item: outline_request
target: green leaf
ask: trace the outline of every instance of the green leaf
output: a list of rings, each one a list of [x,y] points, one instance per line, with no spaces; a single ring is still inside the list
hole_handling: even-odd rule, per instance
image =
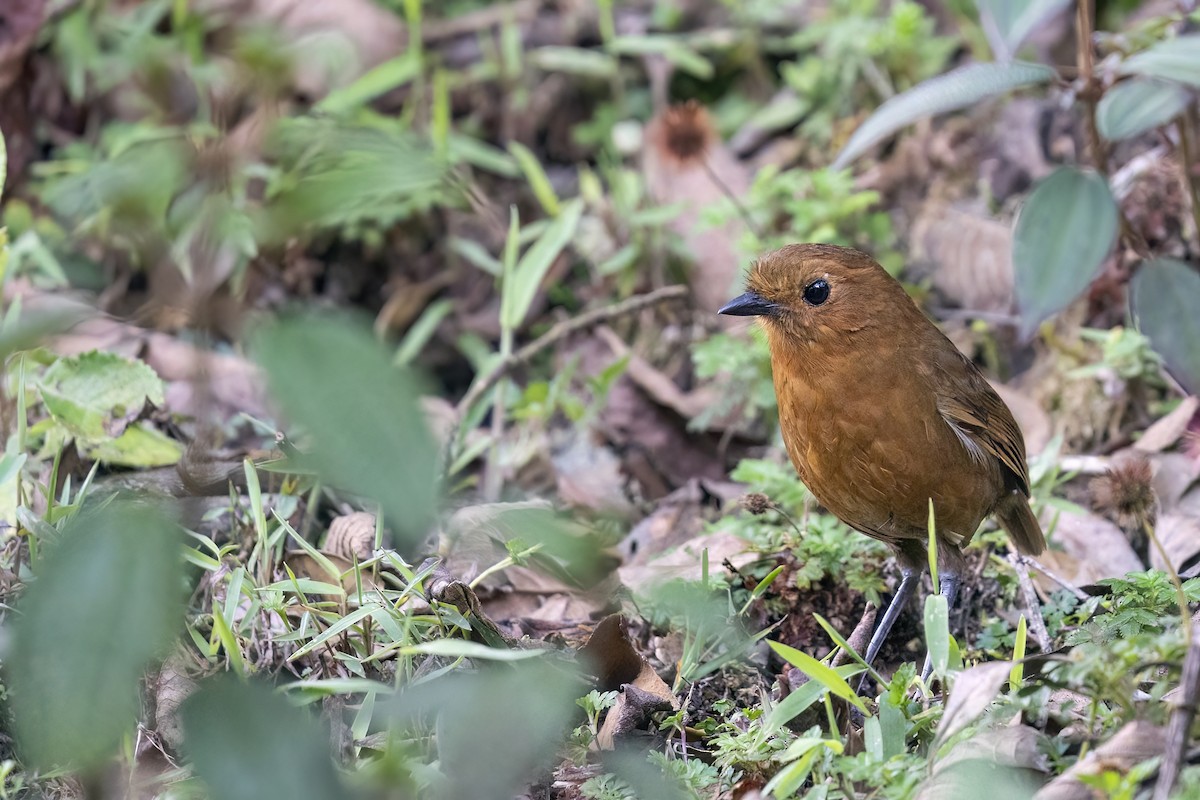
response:
[[[1018,88],[1049,82],[1055,77],[1055,71],[1048,67],[1024,62],[970,64],[924,82],[884,103],[854,133],[832,165],[833,170],[843,168],[873,145],[904,127],[926,117],[963,108],[985,98]]]
[[[1134,74],[1176,81],[1194,87],[1200,88],[1200,35],[1193,34],[1165,40],[1125,60],[1120,67],[1120,72],[1124,74]]]
[[[826,689],[822,684],[815,680],[811,680],[789,694],[772,708],[764,724],[764,733],[771,734],[805,711],[822,697]],[[849,664],[834,668],[838,675],[844,679],[849,679],[865,671],[859,664]]]
[[[7,153],[5,137],[2,130],[0,130],[0,199],[2,199],[4,186],[5,186],[7,174]]]
[[[582,216],[583,202],[577,198],[563,206],[562,213],[554,219],[537,240],[520,258],[511,274],[511,279],[503,288],[501,316],[501,325],[514,330],[524,319],[546,274],[555,260],[571,240]]]
[[[608,79],[616,77],[619,66],[618,60],[606,53],[595,50],[574,47],[546,46],[535,49],[528,54],[528,60],[537,67],[548,72],[558,72],[585,77]]]
[[[837,670],[794,648],[775,641],[768,641],[769,646],[781,657],[804,672],[810,679],[819,683],[833,694],[846,700],[865,713],[867,707]]]
[[[336,116],[356,110],[378,97],[410,82],[420,74],[421,64],[416,52],[408,52],[384,62],[365,73],[348,85],[332,91],[314,107],[318,112]]]
[[[331,757],[328,738],[311,714],[258,682],[243,682],[225,675],[208,681],[183,703],[181,710],[185,750],[198,777],[207,785],[211,796],[231,800],[259,800],[266,798],[297,800],[325,800],[349,796],[345,787],[341,786]]]
[[[1116,240],[1118,224],[1118,209],[1108,185],[1100,175],[1064,166],[1039,183],[1022,207],[1014,231],[1013,261],[1016,302],[1021,323],[1020,332],[1023,337],[1029,337],[1039,324],[1074,301],[1094,279]]]
[[[1132,316],[1139,330],[1149,338],[1152,348],[1162,356],[1167,369],[1190,394],[1200,394],[1200,315],[1196,312],[1200,303],[1200,277],[1193,266],[1171,259],[1157,259],[1141,265],[1131,283],[1130,303]]]
[[[73,518],[38,566],[36,577],[18,603],[20,613],[12,617],[13,641],[6,657],[18,746],[28,766],[46,769],[58,764],[89,770],[113,755],[123,735],[132,730],[138,712],[138,682],[151,659],[163,653],[182,626],[182,560],[178,528],[147,504],[116,501],[96,510],[83,510]]]
[[[138,422],[129,426],[118,438],[103,440],[94,445],[80,447],[87,457],[108,465],[141,468],[151,468],[171,466],[179,462],[184,450],[183,445],[145,422]]]
[[[619,55],[661,55],[684,72],[702,80],[709,80],[714,75],[714,68],[710,62],[678,38],[661,34],[648,34],[646,35],[628,35],[616,37],[607,44],[610,51]]]
[[[40,394],[51,415],[74,436],[90,442],[100,441],[118,434],[123,420],[137,415],[148,401],[156,405],[163,404],[164,389],[162,380],[147,364],[110,353],[92,351],[78,356],[59,359],[46,370],[39,383]]]
[[[983,26],[997,58],[1003,61],[1010,61],[1024,40],[1038,24],[1069,4],[1071,0],[977,0]]]
[[[459,657],[493,661],[520,661],[543,656],[544,652],[537,650],[519,650],[494,648],[474,642],[460,639],[437,639],[401,648],[399,652],[406,655],[420,654],[459,658]]]
[[[546,173],[535,155],[526,147],[518,142],[514,141],[509,143],[509,150],[516,159],[538,201],[547,214],[551,216],[558,216],[560,212],[560,202]]]
[[[1189,100],[1188,92],[1177,84],[1150,78],[1135,78],[1117,84],[1105,93],[1096,108],[1098,130],[1103,137],[1111,141],[1118,141],[1130,138],[1166,124],[1176,117],[1187,107]]]
[[[950,642],[947,601],[945,596],[939,594],[927,596],[924,612],[924,622],[927,646],[935,675],[945,675],[950,661]]]
[[[403,366],[409,364],[424,348],[436,332],[439,325],[453,310],[453,303],[448,299],[442,299],[435,302],[426,307],[419,318],[410,327],[397,350],[394,360],[397,365]]]
[[[286,317],[257,331],[252,343],[253,356],[264,369],[274,398],[292,421],[306,428],[314,440],[311,462],[329,483],[379,501],[389,522],[403,539],[413,541],[425,533],[437,504],[436,477],[438,470],[438,450],[427,428],[419,401],[416,377],[409,371],[393,367],[391,356],[373,338],[368,328],[344,318],[312,314]]]
[[[1025,656],[1027,639],[1027,623],[1024,614],[1020,616],[1015,636],[1015,640],[1012,664],[1009,677],[1010,688],[1014,691],[1020,689],[1023,681],[1023,660]]]
[[[879,704],[877,715],[866,719],[864,725],[864,744],[873,758],[882,761],[905,752],[906,724],[904,713],[884,695]]]

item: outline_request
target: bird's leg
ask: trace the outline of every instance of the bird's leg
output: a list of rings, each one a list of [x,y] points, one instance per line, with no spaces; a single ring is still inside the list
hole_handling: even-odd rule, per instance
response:
[[[961,580],[958,573],[947,571],[940,576],[940,593],[946,600],[948,610],[953,609]],[[932,671],[932,655],[927,651],[927,655],[922,672],[922,681],[927,683]]]
[[[918,569],[906,565],[901,572],[902,578],[897,590],[869,642],[865,659],[868,665],[872,664],[897,619],[914,592],[921,573]],[[870,675],[864,675],[859,685],[859,692],[861,692]]]

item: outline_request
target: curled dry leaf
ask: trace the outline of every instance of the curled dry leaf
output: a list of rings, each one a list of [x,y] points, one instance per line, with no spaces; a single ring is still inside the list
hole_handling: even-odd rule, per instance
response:
[[[581,661],[585,663],[595,676],[597,689],[601,691],[621,690],[618,701],[608,712],[597,738],[597,744],[601,749],[610,750],[614,748],[616,741],[643,727],[652,713],[662,710],[679,709],[679,703],[666,684],[636,650],[629,638],[625,622],[620,615],[614,614],[601,621],[596,627],[588,641],[578,652]]]
[[[326,551],[352,562],[356,559],[360,562],[368,560],[373,556],[377,522],[375,515],[365,512],[356,512],[336,517],[331,521],[324,546]]]
[[[740,198],[748,191],[751,181],[749,171],[720,140],[706,109],[693,102],[670,107],[653,118],[646,128],[642,165],[649,193],[662,205],[682,204],[684,210],[669,225],[683,239],[693,255],[694,265],[689,280],[698,308],[714,311],[728,300],[739,278],[741,259],[736,243],[742,227],[741,222],[729,222],[717,228],[702,221],[705,210],[728,203],[726,191]]]
[[[187,661],[179,652],[175,652],[164,662],[154,680],[153,687],[154,730],[160,738],[171,750],[178,752],[183,741],[183,731],[179,716],[179,708],[188,697],[195,691],[197,683],[187,672]]]
[[[1135,721],[1127,724],[1107,741],[1100,745],[1061,775],[1054,779],[1035,795],[1035,800],[1092,800],[1097,796],[1092,788],[1078,779],[1085,776],[1094,776],[1110,770],[1124,773],[1143,761],[1156,756],[1161,756],[1167,745],[1165,728],[1145,721]]]
[[[1013,298],[1012,241],[1011,226],[987,216],[933,201],[923,206],[913,226],[914,256],[931,266],[934,287],[953,304],[969,310],[1006,313],[1011,310]]]
[[[938,733],[938,741],[944,741],[965,728],[985,711],[995,699],[1008,679],[1012,665],[1010,661],[984,663],[963,671],[955,677]]]

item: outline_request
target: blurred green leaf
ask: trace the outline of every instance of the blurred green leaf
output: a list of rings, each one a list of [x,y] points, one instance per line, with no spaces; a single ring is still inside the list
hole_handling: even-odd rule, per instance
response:
[[[436,331],[441,322],[453,311],[453,302],[448,299],[442,299],[428,305],[420,316],[410,327],[396,352],[394,362],[399,366],[404,366],[410,363],[428,343]]]
[[[283,174],[272,185],[260,226],[260,238],[269,241],[283,240],[308,226],[329,227],[373,221],[389,223],[440,203],[453,203],[445,163],[413,134],[400,130],[350,125],[334,119],[297,118],[282,120],[268,141],[267,155],[281,163]]]
[[[1066,307],[1082,293],[1095,277],[1116,240],[1118,224],[1117,205],[1103,176],[1064,166],[1040,182],[1022,206],[1014,231],[1013,260],[1016,303],[1021,321],[1020,332],[1023,337],[1031,336],[1041,322]]]
[[[576,198],[564,205],[561,214],[555,218],[529,249],[521,256],[511,274],[511,286],[508,281],[503,287],[501,322],[503,326],[514,329],[523,321],[546,274],[554,262],[571,240],[582,216],[583,202]]]
[[[145,422],[135,422],[127,427],[121,435],[114,439],[105,439],[91,445],[81,444],[80,449],[85,456],[105,464],[125,467],[144,468],[166,467],[176,464],[183,455],[183,445]]]
[[[1189,94],[1184,88],[1174,83],[1146,78],[1136,78],[1116,84],[1104,94],[1097,106],[1097,125],[1101,135],[1112,142],[1130,138],[1168,123],[1182,112],[1189,104]]]
[[[410,82],[420,74],[421,65],[418,53],[410,51],[377,66],[365,73],[348,85],[332,91],[315,106],[316,111],[337,116],[348,112],[356,110],[378,97]]]
[[[1162,41],[1145,50],[1126,59],[1120,66],[1120,72],[1124,74],[1134,74],[1171,80],[1200,88],[1200,35],[1191,34]]]
[[[283,318],[255,332],[252,351],[266,372],[273,395],[292,422],[303,426],[314,438],[312,462],[329,482],[380,502],[386,518],[402,537],[411,540],[423,534],[436,506],[437,447],[426,426],[413,373],[394,367],[390,356],[372,337],[368,328],[343,317],[323,315],[297,315]]]
[[[1055,78],[1055,70],[1041,65],[1023,62],[970,64],[924,82],[884,103],[852,135],[832,165],[833,170],[843,168],[873,145],[904,127],[926,117],[963,108],[985,98],[1018,88],[1049,82]]]
[[[556,745],[576,711],[575,699],[587,691],[583,681],[565,665],[539,659],[472,674],[454,673],[410,688],[388,705],[398,722],[411,726],[437,720],[437,758],[446,781],[445,792],[431,792],[420,795],[478,800],[511,800],[537,770],[557,764]]]
[[[1071,0],[976,0],[983,26],[997,58],[1001,61],[1010,61],[1022,43],[1038,24],[1069,4]]]
[[[147,401],[160,406],[164,400],[164,388],[162,380],[147,364],[107,352],[91,351],[78,356],[59,358],[47,369],[39,383],[39,389],[43,400],[54,419],[73,435],[87,442],[97,442],[110,438],[116,433],[112,426],[121,424],[121,420],[139,414]]]
[[[610,51],[619,55],[660,55],[684,72],[702,80],[712,79],[715,70],[708,60],[699,54],[681,39],[663,34],[647,34],[645,35],[625,35],[614,38],[606,45]]]
[[[782,658],[799,669],[811,679],[817,682],[832,693],[846,700],[866,713],[866,706],[838,671],[799,650],[775,641],[768,641],[769,646]]]
[[[546,213],[551,216],[557,216],[560,212],[560,203],[547,175],[537,157],[527,147],[516,141],[509,143],[509,150],[516,159],[529,184],[535,196]]]
[[[352,796],[339,780],[330,754],[329,739],[315,719],[306,710],[296,707],[263,683],[244,682],[229,676],[220,676],[205,683],[182,704],[181,715],[184,733],[184,749],[192,762],[196,775],[207,784],[212,796],[228,800],[332,800]]]
[[[1162,356],[1168,370],[1190,394],[1200,394],[1200,315],[1196,312],[1200,304],[1200,277],[1193,266],[1171,259],[1156,259],[1142,265],[1132,280],[1130,302],[1132,315],[1140,331],[1148,337],[1154,349]]]
[[[945,675],[950,661],[950,645],[948,604],[945,596],[939,594],[927,596],[924,611],[924,622],[927,646],[935,675]]]
[[[182,622],[181,543],[177,527],[147,504],[117,500],[101,508],[84,510],[72,519],[36,570],[36,577],[18,604],[20,613],[13,620],[13,641],[7,664],[19,749],[29,765],[47,769],[56,764],[84,770],[98,766],[115,752],[122,736],[132,729],[138,708],[138,683],[150,660],[166,650]]]
[[[616,77],[619,66],[618,61],[609,54],[594,50],[575,47],[545,46],[532,50],[528,55],[528,60],[537,67],[548,72],[557,72],[588,77],[607,79]]]

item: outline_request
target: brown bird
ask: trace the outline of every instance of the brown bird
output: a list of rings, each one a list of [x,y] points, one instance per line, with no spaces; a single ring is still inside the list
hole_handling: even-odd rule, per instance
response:
[[[819,502],[849,526],[892,547],[902,570],[902,581],[869,643],[866,659],[871,664],[927,564],[929,502],[933,500],[942,593],[953,606],[964,565],[963,551],[984,518],[993,514],[1021,553],[1036,555],[1045,549],[1044,535],[1028,503],[1029,482],[1023,436],[1009,409],[976,368],[917,307],[900,285],[874,259],[853,249],[823,244],[793,244],[760,258],[750,269],[746,292],[720,308],[719,314],[758,317],[769,345],[783,441],[800,478]]]

